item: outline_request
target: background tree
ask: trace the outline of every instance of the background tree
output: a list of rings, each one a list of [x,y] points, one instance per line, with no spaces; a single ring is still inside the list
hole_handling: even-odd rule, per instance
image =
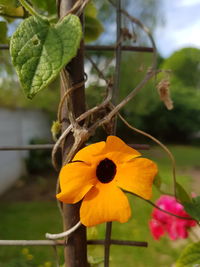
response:
[[[144,115],[142,119],[143,129],[155,135],[163,140],[171,142],[185,142],[191,141],[195,134],[199,131],[200,117],[200,108],[199,104],[200,98],[199,84],[200,80],[200,72],[199,68],[200,54],[200,50],[195,48],[185,48],[176,52],[162,63],[160,67],[164,69],[171,69],[172,72],[171,77],[171,94],[174,104],[174,109],[167,111],[163,104],[156,99],[152,103],[151,109],[149,113]],[[152,128],[152,124],[155,120],[156,117],[156,124]]]

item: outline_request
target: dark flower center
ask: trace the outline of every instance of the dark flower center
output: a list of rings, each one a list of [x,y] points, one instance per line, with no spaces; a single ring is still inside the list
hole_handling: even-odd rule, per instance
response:
[[[116,173],[116,167],[115,163],[111,160],[107,158],[103,159],[98,165],[96,169],[96,175],[98,179],[101,183],[108,183],[112,181]]]

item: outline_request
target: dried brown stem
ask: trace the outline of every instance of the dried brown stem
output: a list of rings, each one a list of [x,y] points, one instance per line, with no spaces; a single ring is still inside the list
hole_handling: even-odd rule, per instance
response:
[[[86,78],[85,80],[69,88],[68,89],[65,93],[61,100],[59,104],[57,116],[59,122],[61,122],[61,115],[63,106],[66,99],[70,94],[72,92],[76,89],[77,89],[84,85],[86,81]]]
[[[72,88],[70,77],[66,70],[64,68],[61,72],[61,79],[63,86],[64,89],[65,87],[65,92],[61,100],[61,103],[63,98],[67,99],[67,112],[68,112],[67,116],[69,120],[72,125],[73,128],[77,128],[79,126],[76,121],[74,113],[72,100],[67,93],[70,88]],[[66,94],[66,98],[65,96]]]
[[[90,0],[79,0],[77,1],[76,1],[73,7],[69,10],[67,12],[60,20],[61,20],[66,16],[69,14],[77,14],[75,15],[80,16],[82,13],[85,7]]]
[[[121,101],[118,105],[113,108],[113,110],[102,119],[98,121],[92,126],[91,126],[89,130],[91,131],[95,131],[96,128],[110,121],[112,117],[116,115],[122,107],[124,107],[130,100],[136,96],[136,95],[145,85],[155,74],[155,72],[151,71],[149,71],[146,75],[144,79],[140,82],[130,94]]]
[[[94,107],[80,115],[76,120],[78,122],[80,122],[85,119],[89,116],[90,116],[94,113],[104,108],[108,105],[110,101],[112,96],[112,92],[111,87],[108,87],[108,92],[107,96],[104,100],[100,105]],[[54,146],[53,150],[52,151],[52,163],[55,168],[56,169],[57,169],[57,165],[55,156],[58,149],[63,141],[68,135],[72,130],[73,128],[71,123],[67,128],[62,134],[59,138]],[[93,131],[88,132],[88,138],[91,136],[92,132]]]

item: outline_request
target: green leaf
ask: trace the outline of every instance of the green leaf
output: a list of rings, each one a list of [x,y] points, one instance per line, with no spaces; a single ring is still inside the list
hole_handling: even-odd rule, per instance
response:
[[[1,14],[3,15],[13,17],[17,17],[22,18],[24,15],[24,10],[22,6],[18,7],[7,6],[5,5],[0,5],[0,16]]]
[[[54,25],[50,25],[49,21],[38,17],[30,17],[23,21],[11,38],[10,49],[12,60],[18,74],[23,90],[28,98],[32,98],[41,90],[48,86],[56,77],[60,71],[76,54],[79,47],[82,34],[82,29],[80,21],[78,17],[71,14],[67,16],[60,22]]]
[[[85,19],[85,42],[91,42],[96,40],[100,36],[103,31],[104,30],[102,25],[98,19],[88,16],[86,16]]]
[[[88,261],[91,267],[92,266],[97,266],[101,263],[104,262],[104,258],[102,257],[94,257],[89,255],[88,257]]]
[[[3,5],[13,7],[18,7],[19,5],[19,4],[18,0],[0,0],[0,5]]]
[[[188,203],[182,203],[184,207],[186,212],[193,218],[199,221],[200,221],[200,196],[197,197],[193,198],[192,197],[192,202]]]
[[[32,4],[35,10],[36,9],[40,9],[40,10],[48,12],[49,15],[55,14],[57,13],[56,6],[56,1],[54,0],[30,0],[30,1]]]
[[[94,1],[90,1],[87,5],[84,12],[85,12],[85,42],[91,42],[96,40],[100,36],[103,31],[104,30],[102,25],[100,21],[98,20],[97,15],[97,10],[93,2]]]
[[[200,266],[200,242],[197,243],[189,244],[182,252],[179,258],[176,263],[176,267],[196,267]]]
[[[176,195],[178,199],[181,203],[190,202],[192,201],[190,196],[189,195],[185,190],[180,184],[176,182]]]
[[[93,2],[91,0],[86,6],[84,12],[85,12],[85,16],[87,16],[95,18],[97,17],[97,10]]]
[[[7,23],[3,21],[0,21],[0,34],[1,32],[0,37],[0,43],[3,44],[7,43]]]
[[[57,141],[57,137],[61,131],[61,123],[57,120],[58,121],[53,121],[51,128],[52,137],[55,142]]]

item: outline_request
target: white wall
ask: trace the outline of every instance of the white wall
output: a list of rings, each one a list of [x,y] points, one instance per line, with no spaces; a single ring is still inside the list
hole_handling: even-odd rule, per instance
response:
[[[0,108],[0,146],[17,146],[29,144],[30,139],[35,138],[46,138],[51,139],[50,134],[50,127],[47,115],[43,112],[39,110],[17,109],[13,110],[3,109]],[[21,151],[0,151],[0,194],[10,187],[19,177],[25,173],[24,157],[25,158],[29,152]]]

